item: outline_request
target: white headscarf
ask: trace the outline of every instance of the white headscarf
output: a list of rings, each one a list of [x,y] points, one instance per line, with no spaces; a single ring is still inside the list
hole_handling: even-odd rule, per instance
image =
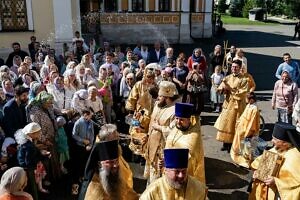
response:
[[[11,195],[16,195],[21,196],[19,195],[25,196],[31,200],[33,200],[32,196],[29,194],[25,192],[23,192],[23,190],[27,183],[27,178],[26,173],[23,168],[19,167],[13,167],[9,169],[8,169],[3,175],[1,179],[0,186],[0,196],[1,196],[6,193],[13,194]]]

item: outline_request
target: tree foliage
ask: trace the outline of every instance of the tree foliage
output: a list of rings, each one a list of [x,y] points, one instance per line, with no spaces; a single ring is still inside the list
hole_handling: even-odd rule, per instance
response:
[[[231,2],[229,8],[229,12],[231,16],[236,17],[241,17],[242,15],[242,9],[240,9],[244,7],[244,0],[231,0]]]
[[[225,13],[226,10],[228,6],[226,4],[226,0],[218,0],[218,6],[217,7],[218,13]]]
[[[255,0],[246,0],[245,4],[243,8],[243,12],[242,14],[244,18],[248,18],[249,13],[249,9],[250,10],[255,7]]]

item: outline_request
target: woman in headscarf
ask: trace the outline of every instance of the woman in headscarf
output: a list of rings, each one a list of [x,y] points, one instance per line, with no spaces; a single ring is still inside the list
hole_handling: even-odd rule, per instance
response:
[[[187,65],[190,71],[194,70],[193,69],[193,67],[192,67],[194,63],[197,63],[199,67],[199,69],[203,71],[205,73],[207,69],[206,59],[202,52],[202,49],[201,48],[197,48],[195,49],[194,49],[193,53],[188,59]]]
[[[44,85],[39,82],[35,81],[33,81],[33,83],[32,81],[30,85],[29,96],[29,102],[30,102],[36,97],[39,92],[40,94],[40,92],[45,90]]]
[[[9,169],[3,174],[3,175],[1,179],[0,188],[0,200],[33,200],[33,197],[28,193],[23,191],[27,184],[27,177],[26,173],[23,168],[19,167],[14,167]]]
[[[72,97],[73,95],[76,91],[80,89],[80,84],[76,77],[76,73],[74,69],[68,69],[70,70],[66,70],[64,77],[64,83],[66,91],[66,92],[70,92],[71,94]]]
[[[59,75],[60,74],[56,71],[52,71],[49,73],[48,80],[46,86],[46,88],[49,93],[53,90],[55,89],[54,86],[54,79],[58,77]]]
[[[15,94],[15,92],[12,81],[8,79],[7,79],[3,81],[2,82],[2,88],[4,93],[6,97],[7,102],[8,101],[13,98],[14,98]]]
[[[63,71],[63,76],[65,76],[65,74],[67,71],[67,70],[71,69],[75,69],[76,65],[77,65],[75,61],[70,61],[66,66],[66,68],[64,72]]]
[[[32,81],[32,79],[30,75],[31,74],[26,73],[22,75],[22,77],[23,85],[21,85],[25,88],[30,88],[30,85]]]
[[[46,150],[51,152],[50,164],[46,163],[46,167],[51,169],[46,171],[49,171],[49,177],[55,180],[60,177],[61,173],[60,166],[58,160],[58,154],[55,145],[55,138],[57,127],[54,114],[53,103],[53,96],[45,91],[42,91],[33,99],[27,107],[27,116],[29,117],[29,121],[38,123],[41,127],[42,133],[36,144],[39,149]]]
[[[19,166],[23,167],[25,170],[27,174],[28,178],[28,187],[25,189],[32,194],[34,198],[34,200],[38,199],[37,186],[36,180],[35,177],[35,171],[37,167],[38,163],[45,159],[47,156],[49,159],[50,153],[47,151],[38,149],[35,143],[39,138],[41,134],[41,129],[40,125],[34,122],[27,124],[23,129],[21,129],[17,130],[14,136],[15,136],[16,141],[19,146],[18,147],[17,158]]]
[[[79,64],[81,64],[86,68],[87,68],[91,69],[93,77],[97,74],[96,73],[94,65],[92,62],[92,59],[90,55],[89,54],[85,54],[85,56],[84,54],[81,60],[81,63]]]
[[[103,109],[103,105],[101,100],[98,95],[98,89],[94,86],[90,86],[88,89],[88,98],[86,101],[87,106],[89,109],[93,114],[93,118],[92,118],[99,126],[98,125],[98,127],[94,126],[95,130],[95,133],[98,132],[100,127],[101,126],[105,124],[105,117]]]
[[[84,110],[88,110],[88,106],[87,102],[88,96],[88,91],[84,89],[82,89],[74,93],[74,95],[71,102],[71,107],[77,112],[81,114],[82,114],[83,109]]]

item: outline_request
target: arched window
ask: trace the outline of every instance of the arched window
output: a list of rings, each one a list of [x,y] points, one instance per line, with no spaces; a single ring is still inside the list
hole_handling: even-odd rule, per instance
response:
[[[31,1],[32,0],[1,0],[0,3],[0,30],[3,31],[22,31],[33,30],[32,16]]]
[[[135,12],[143,12],[144,10],[144,0],[132,0],[132,11]]]
[[[171,4],[170,6],[171,1],[169,0],[159,0],[159,11],[166,12],[171,10]]]

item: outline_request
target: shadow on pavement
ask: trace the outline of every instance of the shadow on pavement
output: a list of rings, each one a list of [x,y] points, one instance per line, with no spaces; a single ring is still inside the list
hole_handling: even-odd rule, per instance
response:
[[[258,101],[271,101],[273,93],[271,92],[260,92],[262,93],[258,92],[254,92],[256,93],[256,96]]]
[[[136,192],[140,194],[143,193],[146,188],[147,182],[147,180],[145,179],[133,178],[133,187]]]
[[[247,185],[249,184],[249,182],[245,180],[240,178],[239,175],[246,175],[250,172],[246,169],[237,167],[237,166],[231,163],[216,159],[212,158],[209,158],[205,157],[205,164],[206,180],[207,186],[211,189],[235,189],[242,188]]]
[[[201,116],[201,125],[209,125],[213,126],[218,117],[219,116]]]
[[[209,200],[247,200],[248,198],[248,193],[240,191],[236,191],[232,192],[232,194],[228,194],[215,192],[209,192],[208,194]]]

